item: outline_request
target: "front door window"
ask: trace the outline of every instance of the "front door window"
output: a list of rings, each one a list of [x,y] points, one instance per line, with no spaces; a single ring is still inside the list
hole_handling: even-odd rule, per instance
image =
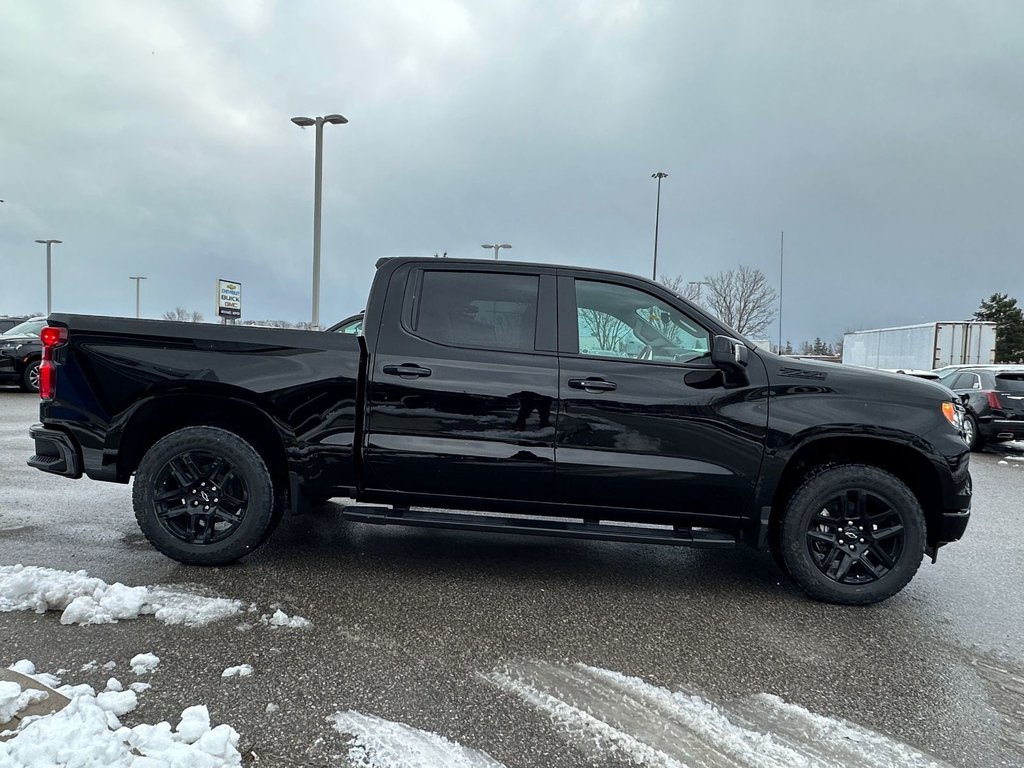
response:
[[[645,292],[621,285],[576,279],[578,354],[599,357],[691,364],[710,364],[710,338],[709,333],[667,304]]]

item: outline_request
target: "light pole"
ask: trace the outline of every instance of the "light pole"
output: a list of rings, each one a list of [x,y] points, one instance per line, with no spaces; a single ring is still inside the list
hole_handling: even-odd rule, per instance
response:
[[[780,231],[780,276],[779,299],[779,328],[778,353],[782,355],[782,333],[783,329],[782,324],[782,311],[783,307],[782,303],[783,281],[784,255],[784,231]]]
[[[500,244],[497,243],[493,244],[482,244],[481,247],[487,249],[494,249],[494,257],[496,261],[499,256],[499,249],[510,249],[512,246],[506,243]]]
[[[660,212],[660,194],[661,182],[663,178],[667,178],[669,174],[659,171],[652,174],[651,177],[657,179],[657,191],[656,214],[654,248],[654,255],[652,277],[653,280],[657,280],[657,267],[658,239]]]
[[[313,254],[312,302],[312,315],[311,326],[313,330],[319,330],[320,280],[321,204],[323,128],[324,123],[339,124],[345,124],[349,121],[340,114],[333,114],[322,117],[293,117],[292,122],[302,128],[316,126],[315,147],[314,213]]]
[[[129,280],[131,279],[136,281],[136,319],[140,319],[140,288],[141,280],[148,279],[144,276],[130,276]]]
[[[46,245],[47,273],[47,315],[51,314],[52,306],[52,279],[51,250],[53,244],[61,244],[62,240],[52,239],[38,239],[34,242]]]
[[[701,304],[701,290],[702,286],[709,284],[707,281],[690,281],[686,284],[689,286],[696,286],[695,297],[695,301],[697,304]]]

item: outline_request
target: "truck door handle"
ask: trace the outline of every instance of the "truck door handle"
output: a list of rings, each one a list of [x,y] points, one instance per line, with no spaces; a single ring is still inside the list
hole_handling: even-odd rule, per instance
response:
[[[390,375],[394,375],[409,379],[413,378],[426,377],[431,375],[431,369],[412,364],[407,363],[399,365],[387,365],[383,366],[383,373]]]
[[[607,381],[598,377],[591,377],[584,379],[570,379],[567,384],[570,388],[582,390],[592,393],[611,391],[615,390],[618,386],[613,382]]]

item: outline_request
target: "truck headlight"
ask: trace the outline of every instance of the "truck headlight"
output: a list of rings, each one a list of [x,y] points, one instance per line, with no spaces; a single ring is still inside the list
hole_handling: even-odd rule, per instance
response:
[[[965,414],[965,410],[962,405],[951,401],[942,402],[942,412],[945,417],[961,436],[963,436],[963,429]]]

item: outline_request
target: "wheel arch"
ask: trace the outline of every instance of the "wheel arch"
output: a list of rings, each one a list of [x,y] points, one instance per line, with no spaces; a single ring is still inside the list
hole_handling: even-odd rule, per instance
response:
[[[934,547],[941,522],[943,510],[941,478],[931,459],[920,450],[905,443],[883,438],[869,437],[829,436],[811,440],[801,445],[791,454],[781,474],[772,499],[769,521],[769,535],[777,534],[788,502],[806,476],[819,467],[846,464],[866,464],[887,471],[906,485],[918,500],[925,517],[927,541],[930,547]]]
[[[127,417],[119,429],[111,432],[117,453],[117,480],[126,483],[145,454],[158,440],[180,429],[193,426],[207,426],[220,428],[233,433],[245,440],[264,458],[276,487],[280,490],[288,490],[288,463],[286,449],[287,434],[264,409],[253,403],[225,394],[199,393],[175,393],[155,396],[138,405]]]

